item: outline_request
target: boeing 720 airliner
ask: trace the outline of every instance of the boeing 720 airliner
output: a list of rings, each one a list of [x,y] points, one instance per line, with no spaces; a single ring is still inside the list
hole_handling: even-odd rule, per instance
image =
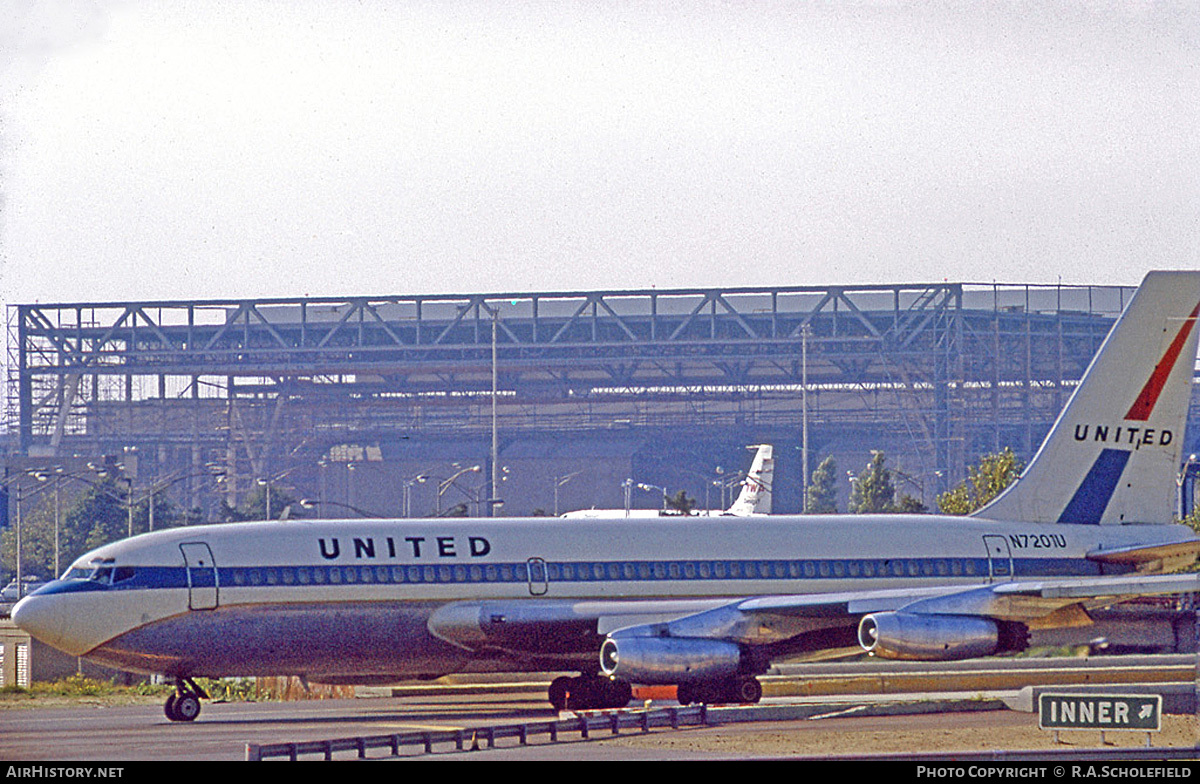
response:
[[[654,519],[419,519],[267,522],[201,526],[152,532],[98,548],[13,608],[15,624],[53,647],[120,668],[166,675],[177,683],[165,711],[172,720],[193,720],[201,708],[196,676],[298,675],[315,682],[378,683],[457,672],[505,671],[579,672],[553,680],[548,697],[555,707],[581,709],[625,704],[635,684],[675,684],[680,702],[756,702],[762,693],[758,678],[774,660],[803,652],[857,645],[876,656],[923,660],[957,659],[1020,650],[1032,629],[1087,624],[1089,609],[1136,596],[1197,591],[1198,575],[1168,573],[1197,559],[1200,542],[1189,528],[1173,523],[1173,502],[1197,354],[1200,272],[1151,272],[1136,292],[1023,475],[993,502],[968,518],[939,515],[684,517]]]

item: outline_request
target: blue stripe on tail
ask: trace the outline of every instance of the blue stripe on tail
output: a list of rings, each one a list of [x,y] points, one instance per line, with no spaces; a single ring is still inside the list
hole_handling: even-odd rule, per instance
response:
[[[1058,519],[1058,523],[1079,524],[1099,524],[1106,508],[1110,501],[1130,456],[1131,452],[1127,450],[1104,449],[1095,462]]]

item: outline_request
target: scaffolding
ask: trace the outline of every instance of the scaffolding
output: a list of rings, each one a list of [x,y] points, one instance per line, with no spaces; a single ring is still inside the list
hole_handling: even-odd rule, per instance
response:
[[[144,477],[220,463],[244,493],[249,479],[295,471],[295,481],[314,484],[332,450],[344,445],[486,441],[492,425],[492,310],[499,313],[495,361],[498,425],[506,448],[522,441],[577,441],[619,433],[653,444],[664,438],[799,444],[805,377],[813,451],[836,450],[840,442],[886,445],[940,484],[957,482],[978,455],[1008,446],[1027,458],[1041,441],[1134,288],[944,283],[924,284],[283,299],[34,304],[9,306],[6,433],[12,459],[53,461],[67,455],[138,454]]]

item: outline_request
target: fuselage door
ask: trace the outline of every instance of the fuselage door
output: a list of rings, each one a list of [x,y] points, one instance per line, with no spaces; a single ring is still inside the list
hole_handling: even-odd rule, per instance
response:
[[[189,610],[210,610],[218,607],[218,593],[219,589],[216,566],[210,549],[206,543],[200,542],[180,543],[186,566],[189,592]]]
[[[528,586],[530,594],[538,596],[547,594],[548,589],[548,582],[547,567],[544,559],[536,557],[527,559],[527,564]]]
[[[1013,569],[1013,560],[1010,547],[1007,538],[999,535],[985,535],[983,539],[988,552],[989,574],[989,581],[992,582],[1012,580],[1014,576]]]

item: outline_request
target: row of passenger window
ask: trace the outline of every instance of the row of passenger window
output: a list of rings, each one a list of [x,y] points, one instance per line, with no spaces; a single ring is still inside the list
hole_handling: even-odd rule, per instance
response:
[[[381,583],[437,583],[520,582],[533,581],[565,582],[678,580],[859,578],[886,577],[968,577],[987,573],[987,563],[968,559],[895,559],[886,561],[863,560],[808,561],[708,561],[552,563],[487,564],[422,566],[384,565],[244,568],[222,569],[222,584],[240,586]]]
[[[885,561],[863,560],[806,561],[695,561],[673,562],[618,562],[583,564],[547,564],[546,569],[548,578],[553,581],[700,579],[802,579],[856,577],[974,576],[979,572],[981,565],[974,560],[954,559],[894,559]],[[981,567],[986,574],[987,565],[985,561]]]

